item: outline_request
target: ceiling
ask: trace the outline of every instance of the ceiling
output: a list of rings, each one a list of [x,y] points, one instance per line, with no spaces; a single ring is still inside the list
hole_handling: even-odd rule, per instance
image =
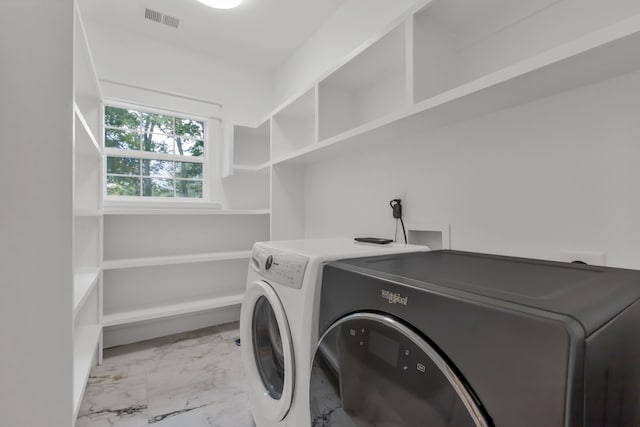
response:
[[[117,30],[127,30],[169,44],[267,71],[273,71],[290,57],[296,49],[321,27],[323,23],[345,0],[244,0],[239,7],[229,10],[218,10],[207,7],[194,0],[79,0],[80,8],[86,27],[95,22],[110,26]],[[180,20],[177,29],[145,18],[145,7]]]

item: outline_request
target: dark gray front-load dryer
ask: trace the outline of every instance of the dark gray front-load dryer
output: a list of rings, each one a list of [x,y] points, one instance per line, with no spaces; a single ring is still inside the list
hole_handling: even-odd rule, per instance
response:
[[[640,426],[640,271],[636,271],[451,251],[435,251],[345,260],[331,263],[324,267],[319,313],[319,340],[310,381],[311,426],[464,427],[468,426],[541,427]]]

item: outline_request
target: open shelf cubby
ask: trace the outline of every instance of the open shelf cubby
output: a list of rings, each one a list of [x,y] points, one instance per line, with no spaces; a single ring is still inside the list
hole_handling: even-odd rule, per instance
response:
[[[269,208],[269,167],[259,169],[241,170],[234,170],[234,174],[225,178],[222,182],[221,187],[221,200],[224,206],[234,210],[263,210]]]
[[[272,214],[270,217],[270,236],[271,240],[280,240],[299,239],[304,238],[305,219],[304,211],[306,196],[304,189],[304,182],[305,172],[304,168],[297,165],[281,164],[272,166],[272,184],[271,188]]]
[[[136,267],[108,270],[104,271],[105,281],[104,306],[105,326],[119,324],[175,315],[178,307],[185,315],[189,310],[200,311],[215,307],[216,302],[222,307],[226,303],[233,305],[241,302],[234,299],[228,301],[223,297],[231,295],[241,295],[246,286],[246,274],[249,262],[245,257],[225,260],[215,260],[202,262],[156,266],[152,268]],[[142,313],[146,313],[150,317],[143,318]],[[200,303],[205,300],[209,301],[205,305]]]
[[[98,129],[92,129],[86,120],[84,115],[77,104],[74,104],[75,125],[75,145],[74,150],[77,155],[89,156],[99,158],[102,156],[102,152],[100,144],[97,139],[100,136],[94,133]]]
[[[74,373],[74,388],[73,393],[74,415],[77,415],[89,374],[92,367],[101,360],[101,356],[99,347],[101,338],[102,328],[100,323],[101,317],[101,310],[99,305],[100,297],[97,287],[93,286],[83,297],[83,301],[81,305],[76,307],[74,315],[73,341]],[[100,280],[98,275],[95,280]]]
[[[77,107],[81,112],[86,125],[92,134],[97,137],[101,128],[102,118],[102,97],[93,61],[81,18],[77,12],[76,17],[75,47],[74,66],[74,99]]]
[[[408,103],[407,91],[406,54],[406,26],[402,24],[386,34],[319,83],[319,141],[324,140],[406,107]]]
[[[237,125],[233,125],[233,161],[234,171],[257,171],[264,169],[264,165],[268,164],[270,156],[270,121],[268,120],[257,127],[252,127]]]
[[[268,240],[268,215],[107,215],[105,219],[104,248],[104,261],[107,265],[116,260],[163,257],[186,256],[197,254],[224,253],[250,250],[255,241]]]
[[[498,0],[471,2],[464,0],[434,0],[414,15],[413,32],[414,100],[419,102],[512,65],[574,39],[582,35],[578,22],[556,22],[563,13],[553,11],[564,7],[556,0],[541,0],[533,2],[512,2],[508,5]],[[557,24],[562,24],[562,30],[540,32],[540,28],[555,28]]]
[[[315,87],[306,92],[289,104],[285,106],[273,115],[271,119],[271,158],[275,158],[287,155],[301,149],[312,145],[317,142],[316,97],[316,91]]]
[[[79,311],[83,308],[87,300],[96,288],[101,277],[101,270],[98,268],[92,268],[86,267],[77,269],[74,273],[74,286],[73,299],[74,317],[78,315]]]
[[[86,385],[91,369],[97,362],[100,357],[96,357],[102,333],[102,327],[98,324],[86,324],[88,325],[76,326],[74,329],[74,348],[73,352],[74,362],[74,366],[73,370],[74,374],[73,400],[74,418],[78,413]]]
[[[100,233],[102,224],[102,216],[75,216],[74,221],[74,270],[77,271],[88,268],[100,268],[101,264],[101,250],[102,246]]]
[[[74,162],[74,210],[87,212],[94,211],[100,211],[102,208],[102,182],[103,178],[102,173],[102,159],[98,152],[94,152],[91,154],[84,152],[77,153]],[[78,148],[78,137],[76,137],[76,148]]]

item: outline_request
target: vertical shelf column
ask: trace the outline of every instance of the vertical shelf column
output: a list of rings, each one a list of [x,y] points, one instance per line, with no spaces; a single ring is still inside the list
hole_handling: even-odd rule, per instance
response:
[[[102,351],[102,255],[103,225],[103,164],[102,139],[102,96],[79,11],[76,4],[75,14],[74,49],[74,112],[75,118],[73,143],[74,149],[73,172],[73,268],[74,272],[73,295],[73,405],[74,420],[77,416],[91,368],[97,363],[101,363]]]

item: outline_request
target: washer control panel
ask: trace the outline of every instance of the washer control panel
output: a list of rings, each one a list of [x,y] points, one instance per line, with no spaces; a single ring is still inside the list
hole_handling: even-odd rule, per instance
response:
[[[252,268],[258,272],[264,277],[280,284],[299,289],[302,287],[304,275],[309,258],[302,255],[279,251],[273,249],[257,246],[253,248],[250,264]]]

